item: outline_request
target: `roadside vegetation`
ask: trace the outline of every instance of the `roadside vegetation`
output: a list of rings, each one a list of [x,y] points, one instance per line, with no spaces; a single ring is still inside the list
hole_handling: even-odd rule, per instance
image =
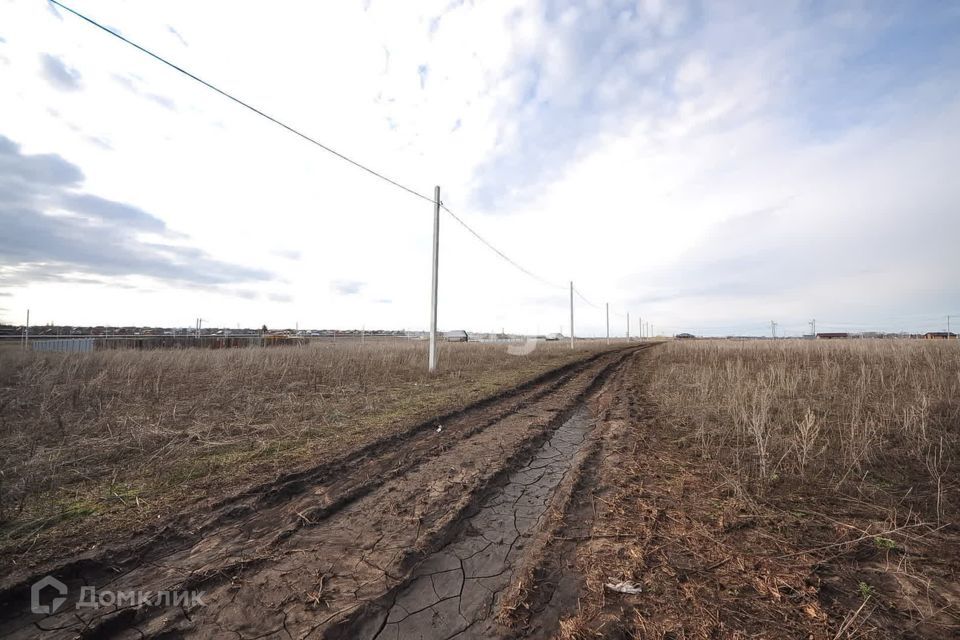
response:
[[[912,340],[773,341],[674,341],[655,349],[616,395],[607,428],[624,434],[604,459],[599,474],[617,474],[618,484],[596,494],[594,529],[578,553],[577,565],[587,578],[579,612],[564,621],[562,637],[584,639],[622,633],[623,637],[947,638],[960,631],[960,343]],[[641,595],[612,595],[606,584],[625,580],[643,590]]]
[[[845,341],[748,341],[673,342],[655,353],[650,391],[665,418],[683,424],[688,444],[703,458],[719,461],[727,474],[727,482],[746,498],[801,491],[813,484],[876,502],[895,495],[898,505],[911,507],[911,517],[939,525],[957,519],[960,463],[960,343],[944,341],[853,340]],[[910,491],[906,497],[896,491]]]
[[[441,343],[438,375],[427,375],[425,342],[351,342],[291,347],[218,350],[109,351],[86,354],[35,353],[0,349],[0,565],[34,563],[51,554],[59,555],[119,536],[203,499],[239,490],[246,484],[268,479],[284,472],[319,464],[374,440],[511,387],[548,370],[586,356],[601,344],[584,343],[575,351],[558,344],[543,344],[526,356],[509,355],[506,345]]]

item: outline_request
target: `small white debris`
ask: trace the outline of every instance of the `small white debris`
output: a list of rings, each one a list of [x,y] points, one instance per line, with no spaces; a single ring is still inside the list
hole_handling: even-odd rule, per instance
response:
[[[439,433],[442,431],[442,425],[440,426],[438,426],[436,432]]]
[[[642,593],[642,586],[636,583],[625,581],[614,582],[614,578],[607,578],[612,581],[605,584],[606,588],[616,592],[628,594],[638,594]]]

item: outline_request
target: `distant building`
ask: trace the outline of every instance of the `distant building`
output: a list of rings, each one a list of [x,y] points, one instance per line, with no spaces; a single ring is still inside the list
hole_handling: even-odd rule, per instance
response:
[[[921,336],[925,339],[957,339],[957,334],[953,332],[937,331],[935,332],[928,332]]]
[[[465,330],[453,330],[445,333],[445,340],[448,342],[466,342],[469,340],[469,336]]]
[[[849,338],[850,334],[846,332],[827,332],[823,333],[816,333],[818,339],[840,339]]]

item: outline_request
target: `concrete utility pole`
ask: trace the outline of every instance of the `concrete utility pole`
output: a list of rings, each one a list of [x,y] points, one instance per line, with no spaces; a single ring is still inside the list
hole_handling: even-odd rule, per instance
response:
[[[609,303],[606,303],[606,344],[609,345],[610,343],[610,335],[609,312]]]
[[[30,312],[27,308],[26,319],[26,323],[24,328],[23,337],[22,347],[24,350],[28,349],[29,343]]]
[[[771,323],[772,337],[772,338],[776,339],[776,325],[777,323],[775,321],[771,320],[770,325]]]
[[[626,338],[629,343],[630,337],[630,319],[629,312],[627,312],[626,315],[627,322],[626,327]]]
[[[951,316],[947,314],[946,318],[947,322],[947,336],[946,336],[949,341],[951,333],[950,324]]]
[[[638,322],[639,336],[640,340],[643,340],[644,336],[643,326],[643,322],[642,317],[638,317]]]
[[[817,320],[813,319],[810,321],[811,329],[811,333],[812,337],[816,338],[816,321]]]
[[[572,350],[574,347],[574,308],[573,304],[574,296],[573,282],[570,280],[570,345]]]
[[[433,373],[436,369],[437,309],[438,287],[439,230],[440,204],[440,186],[435,186],[434,214],[432,269],[431,308],[430,324],[429,355],[428,370]]]

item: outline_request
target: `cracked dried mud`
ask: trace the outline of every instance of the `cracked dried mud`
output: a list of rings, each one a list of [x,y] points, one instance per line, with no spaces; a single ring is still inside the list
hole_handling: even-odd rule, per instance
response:
[[[588,404],[611,374],[638,352],[633,348],[592,356],[515,389],[326,464],[238,493],[203,513],[185,514],[156,535],[45,569],[70,587],[67,601],[54,615],[29,615],[29,586],[38,573],[6,585],[1,594],[0,635],[8,638],[145,637],[262,638],[459,638],[510,635],[512,631],[499,623],[499,613],[539,546],[534,544],[564,483],[584,460],[594,419]],[[111,592],[203,590],[202,606],[115,605],[96,609],[76,607],[82,586]]]

